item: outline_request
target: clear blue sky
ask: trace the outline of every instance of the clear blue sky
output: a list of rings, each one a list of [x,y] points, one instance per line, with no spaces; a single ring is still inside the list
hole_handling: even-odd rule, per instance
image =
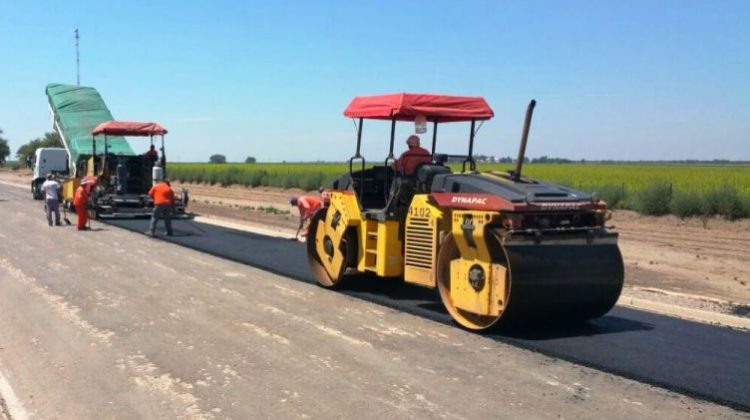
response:
[[[341,115],[352,96],[403,91],[485,96],[497,117],[484,125],[477,138],[476,153],[515,155],[526,103],[534,97],[538,102],[527,155],[595,159],[750,159],[750,1],[411,1],[259,1],[28,1],[0,1],[0,124],[13,149],[51,129],[44,90],[48,82],[75,83],[74,28],[81,31],[81,84],[98,88],[116,119],[157,121],[167,126],[170,158],[183,161],[205,161],[211,153],[222,153],[235,162],[251,155],[263,161],[343,160],[353,153],[355,133],[351,122]],[[364,151],[369,160],[380,160],[386,155],[387,123],[366,123]],[[450,152],[463,151],[468,137],[468,126],[440,129],[441,144]],[[399,127],[399,148],[413,126]]]

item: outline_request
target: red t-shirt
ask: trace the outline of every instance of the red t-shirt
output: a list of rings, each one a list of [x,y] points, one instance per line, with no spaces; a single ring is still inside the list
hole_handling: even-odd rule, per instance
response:
[[[150,189],[149,194],[154,200],[154,205],[174,205],[175,201],[175,195],[170,186],[163,182],[162,182],[155,185]]]
[[[411,147],[400,156],[394,165],[394,169],[406,175],[412,175],[419,164],[426,163],[430,163],[432,159],[430,152],[423,148],[418,146],[414,147]]]
[[[299,212],[303,219],[306,219],[312,217],[322,205],[321,200],[316,197],[310,196],[303,196],[298,198],[297,205]]]

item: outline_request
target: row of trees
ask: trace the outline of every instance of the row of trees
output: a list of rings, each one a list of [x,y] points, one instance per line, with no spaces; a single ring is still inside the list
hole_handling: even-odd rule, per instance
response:
[[[0,129],[0,165],[4,165],[8,156],[10,155],[10,150],[8,142],[8,140],[3,137],[3,131],[4,130]]]
[[[211,155],[209,159],[209,163],[223,164],[227,162],[226,157],[225,155],[221,154],[213,154],[215,155]],[[256,158],[254,157],[250,156],[246,158],[245,163],[256,163]]]
[[[481,163],[511,163],[515,162],[515,158],[508,156],[503,157],[497,156],[491,156],[479,154],[474,156],[475,161]],[[572,163],[577,162],[571,159],[561,158],[549,157],[545,155],[537,158],[531,158],[525,157],[525,163]]]
[[[28,157],[33,156],[35,153],[37,148],[44,147],[62,147],[62,142],[58,133],[54,132],[46,132],[43,137],[36,138],[21,146],[16,153],[16,157],[21,161],[26,161]],[[8,140],[3,137],[3,130],[0,128],[0,165],[4,165],[11,152]]]
[[[59,147],[63,147],[62,140],[57,132],[46,132],[43,137],[36,138],[21,146],[16,153],[17,158],[22,161],[25,161],[29,156],[33,156],[38,148]]]

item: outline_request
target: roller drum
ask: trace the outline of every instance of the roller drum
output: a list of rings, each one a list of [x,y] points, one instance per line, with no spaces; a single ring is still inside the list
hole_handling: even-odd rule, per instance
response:
[[[506,241],[502,246],[508,264],[510,281],[510,290],[507,307],[502,316],[503,324],[527,320],[548,320],[552,322],[589,319],[602,316],[612,308],[618,299],[623,286],[624,272],[622,257],[614,237],[602,243],[595,241],[588,243],[584,240],[541,242],[537,244],[525,242]],[[565,244],[570,241],[576,244]]]

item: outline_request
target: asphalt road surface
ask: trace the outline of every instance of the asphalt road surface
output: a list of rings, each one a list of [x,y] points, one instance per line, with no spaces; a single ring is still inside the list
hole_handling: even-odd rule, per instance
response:
[[[559,358],[745,410],[750,410],[750,333],[702,324],[630,309],[616,307],[605,316],[578,327],[556,327],[523,331],[503,331],[486,335],[492,339],[533,350],[548,356]],[[165,240],[305,282],[315,283],[309,271],[303,244],[279,238],[270,237],[192,221],[176,221],[173,237],[161,236]],[[350,281],[343,293],[448,324],[452,323],[435,292],[399,282],[365,277]],[[143,232],[147,227],[147,220],[118,220],[109,223],[127,229]]]
[[[559,350],[608,337],[625,336],[609,345],[610,357],[648,362],[663,346],[678,354],[700,344],[652,346],[651,354],[642,350],[641,335],[656,333],[652,341],[670,339],[657,332],[666,326],[623,323],[624,313],[577,331],[546,331],[533,338],[507,334],[488,337],[464,331],[449,323],[439,306],[425,291],[382,282],[352,285],[349,296],[253,267],[96,222],[92,232],[76,232],[72,226],[47,227],[40,202],[31,201],[27,190],[0,184],[0,419],[51,418],[369,418],[652,418],[665,419],[746,417],[748,413],[699,399],[581,365],[521,348],[558,342]],[[281,273],[292,269],[304,279],[304,263],[300,269],[296,244],[179,221],[175,240],[207,244],[236,253],[264,256]],[[724,386],[727,395],[737,389],[724,377],[723,366],[733,363],[720,350],[703,358],[717,364],[705,381]],[[697,342],[715,339],[715,331],[694,330]],[[706,370],[705,361],[683,373]],[[130,227],[139,230],[147,223],[141,219]],[[580,359],[586,359],[590,350],[581,348]],[[695,328],[689,322],[676,328]],[[677,357],[667,363],[685,363]],[[732,344],[743,345],[730,335]]]

